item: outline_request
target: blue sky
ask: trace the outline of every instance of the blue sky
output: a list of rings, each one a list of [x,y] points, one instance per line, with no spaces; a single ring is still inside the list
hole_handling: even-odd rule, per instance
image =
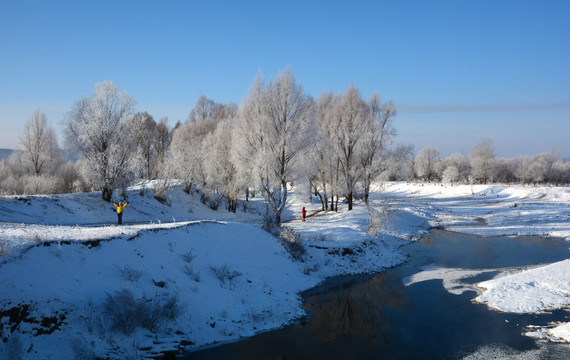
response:
[[[90,96],[96,83],[111,79],[137,101],[137,110],[147,111],[157,119],[168,117],[171,126],[178,120],[184,121],[200,96],[204,95],[216,101],[241,103],[258,71],[270,79],[288,66],[307,93],[316,98],[324,91],[343,92],[353,83],[366,98],[376,92],[385,100],[393,100],[399,112],[394,124],[398,131],[397,142],[414,145],[417,152],[426,145],[436,147],[443,156],[462,151],[469,154],[475,144],[486,138],[493,140],[498,157],[532,155],[555,148],[566,158],[570,155],[570,1],[329,1],[23,1],[0,0],[0,147],[15,148],[19,133],[36,108],[43,110],[56,129],[63,116],[82,95]]]

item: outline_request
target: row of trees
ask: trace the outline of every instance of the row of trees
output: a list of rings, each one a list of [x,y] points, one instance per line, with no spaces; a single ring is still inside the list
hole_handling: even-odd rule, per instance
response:
[[[100,190],[104,200],[110,201],[114,190],[128,185],[139,179],[181,179],[187,192],[193,187],[202,191],[204,201],[217,208],[225,198],[229,211],[236,211],[238,197],[248,199],[256,190],[264,195],[272,222],[279,223],[288,195],[288,185],[292,183],[303,184],[320,198],[323,209],[337,210],[339,198],[345,198],[349,211],[357,194],[367,203],[371,184],[379,178],[387,180],[413,180],[473,183],[477,182],[570,183],[570,165],[553,152],[515,159],[497,159],[491,141],[484,140],[473,149],[471,156],[460,153],[441,159],[437,150],[431,147],[424,148],[414,157],[413,146],[392,145],[396,132],[392,124],[396,111],[392,102],[383,103],[377,94],[365,101],[357,87],[351,86],[343,93],[324,92],[317,100],[306,94],[288,69],[268,82],[261,74],[257,75],[247,96],[240,105],[218,103],[202,95],[191,111],[186,122],[170,129],[165,118],[157,122],[147,112],[136,112],[134,99],[111,82],[97,84],[92,95],[77,100],[62,121],[66,150],[77,157],[76,162],[65,161],[53,130],[43,113],[38,110],[27,123],[20,138],[21,151],[15,152],[9,160],[0,163],[0,190],[4,193],[42,193]]]
[[[218,104],[202,96],[190,114],[189,120],[174,131],[170,155],[174,171],[185,182],[187,191],[192,186],[200,186],[206,193],[220,195],[228,199],[229,209],[235,211],[238,197],[242,194],[248,199],[251,191],[258,190],[264,195],[273,221],[279,223],[288,195],[288,184],[295,182],[308,183],[320,195],[324,207],[337,208],[339,195],[346,196],[350,210],[353,205],[353,195],[360,183],[364,184],[368,195],[371,183],[381,172],[381,166],[389,144],[395,132],[390,121],[395,114],[393,103],[382,104],[379,97],[375,95],[367,102],[363,100],[361,94],[353,85],[343,94],[325,93],[317,100],[305,94],[289,69],[273,80],[266,83],[260,73],[255,79],[248,95],[239,108],[233,104]]]
[[[78,157],[68,191],[90,188],[101,190],[103,199],[110,202],[114,189],[122,188],[140,178],[183,179],[186,192],[192,187],[198,188],[216,205],[226,198],[230,210],[235,212],[238,198],[243,194],[247,200],[253,190],[264,194],[272,221],[279,224],[288,195],[288,185],[293,182],[305,182],[321,194],[323,208],[337,208],[339,196],[347,196],[349,210],[353,205],[353,195],[361,182],[368,195],[371,182],[379,175],[390,142],[395,132],[391,124],[395,111],[392,103],[382,104],[377,94],[366,102],[354,86],[350,86],[344,94],[325,93],[317,100],[306,94],[289,69],[267,83],[259,73],[255,79],[248,95],[241,105],[217,103],[205,97],[201,97],[185,122],[169,132],[166,121],[155,122],[148,113],[135,113],[134,100],[112,82],[97,83],[92,96],[78,99],[62,121],[66,149]],[[15,156],[30,157],[30,174],[39,178],[48,174],[31,171],[51,162],[50,169],[61,169],[61,151],[45,116],[38,111],[30,123],[37,117],[44,120],[29,136],[28,142],[43,139],[43,132],[53,135],[46,144],[53,144],[53,151],[46,151],[46,145],[42,148],[27,146],[25,141],[20,141],[24,149]],[[3,187],[8,192],[21,190],[14,187]],[[12,158],[6,167],[18,162]]]
[[[157,177],[170,145],[171,133],[165,117],[157,123],[149,113],[134,112],[134,100],[111,82],[97,84],[92,97],[83,97],[75,102],[72,109],[65,116],[63,122],[67,157],[76,161],[64,160],[64,151],[59,147],[56,135],[43,112],[37,110],[24,127],[19,139],[20,150],[13,153],[9,159],[0,163],[0,193],[17,194],[58,193],[84,191],[96,189],[102,191],[103,199],[110,201],[113,190],[129,185],[136,179]]]
[[[486,138],[475,146],[470,157],[462,153],[455,153],[448,157],[441,159],[437,150],[432,147],[426,147],[420,150],[416,157],[408,159],[408,172],[400,172],[396,177],[409,180],[415,179],[426,181],[441,181],[447,183],[490,183],[494,182],[505,183],[540,184],[548,183],[553,184],[565,184],[570,183],[570,162],[563,161],[559,152],[552,150],[532,157],[528,156],[519,157],[514,159],[506,159],[496,158],[492,141]]]

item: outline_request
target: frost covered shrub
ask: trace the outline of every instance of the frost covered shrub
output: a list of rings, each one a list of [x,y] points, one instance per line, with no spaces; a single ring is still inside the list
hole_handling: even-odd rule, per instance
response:
[[[54,194],[58,193],[59,188],[61,180],[54,176],[40,176],[32,175],[30,176],[26,176],[22,178],[23,187],[24,193],[29,195],[42,194]]]
[[[128,335],[130,335],[140,324],[140,318],[147,310],[145,305],[146,301],[142,302],[135,299],[133,294],[130,290],[124,289],[119,291],[114,295],[108,294],[104,306],[105,312],[111,319],[113,330],[119,330]]]
[[[0,194],[4,195],[21,194],[23,193],[23,187],[18,178],[12,175],[9,175],[3,178],[1,177],[0,173]]]
[[[276,223],[275,220],[274,216],[269,209],[266,209],[266,210],[263,215],[263,221],[262,228],[266,231],[272,234],[273,236],[278,237],[282,230],[279,224]]]
[[[201,277],[200,272],[194,269],[193,267],[186,264],[184,267],[184,271],[190,278],[196,282],[200,282]]]
[[[134,282],[138,281],[143,274],[143,272],[139,270],[135,269],[134,269],[129,265],[128,264],[121,270],[121,274],[124,279],[129,281]]]
[[[171,295],[173,296],[168,296],[160,308],[161,316],[167,319],[173,320],[180,316],[184,310],[184,308],[180,302],[178,295]]]
[[[283,244],[294,260],[299,261],[303,261],[306,254],[306,250],[298,233],[296,233],[293,229],[289,228],[283,228],[279,235],[282,245]]]
[[[210,266],[210,268],[220,282],[220,285],[223,286],[227,282],[232,290],[235,286],[234,280],[238,277],[242,275],[240,272],[234,270],[232,271],[226,263],[222,266],[218,267]]]
[[[142,327],[152,331],[156,329],[159,322],[162,318],[173,319],[181,314],[183,309],[177,296],[169,296],[163,303],[155,299],[150,299],[145,296],[139,299],[135,298],[131,290],[123,289],[116,292],[115,295],[107,294],[104,306],[105,314],[110,318],[112,329],[121,331],[127,335],[132,334],[136,328]]]
[[[367,229],[370,235],[377,236],[379,231],[385,229],[388,225],[388,220],[389,210],[387,206],[382,206],[378,208],[374,208],[369,205],[368,211],[370,223]]]
[[[188,250],[187,252],[181,255],[182,259],[188,264],[192,262],[192,260],[197,256],[193,254],[192,250]]]

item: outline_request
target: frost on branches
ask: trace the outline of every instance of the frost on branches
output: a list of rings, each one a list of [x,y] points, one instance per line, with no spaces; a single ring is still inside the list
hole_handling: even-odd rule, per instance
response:
[[[96,85],[93,94],[90,98],[83,97],[75,102],[71,111],[66,114],[64,122],[65,128],[65,137],[68,148],[84,159],[81,171],[85,181],[94,187],[102,190],[103,200],[110,201],[114,189],[125,186],[143,164],[143,157],[137,146],[135,134],[136,128],[129,125],[129,121],[134,111],[134,100],[124,91],[119,90],[116,84],[112,82],[103,82]]]

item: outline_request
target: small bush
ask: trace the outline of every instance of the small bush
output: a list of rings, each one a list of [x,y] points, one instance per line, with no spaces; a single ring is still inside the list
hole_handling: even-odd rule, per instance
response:
[[[367,229],[370,235],[374,236],[378,236],[379,232],[387,230],[389,226],[389,214],[390,212],[388,206],[384,205],[377,208],[368,207],[368,212],[370,221],[369,225]]]
[[[112,329],[121,331],[127,335],[132,334],[136,328],[141,327],[153,331],[156,329],[161,318],[165,318],[172,319],[178,316],[183,310],[177,296],[168,297],[163,304],[155,299],[150,299],[144,296],[140,299],[136,299],[131,290],[125,289],[116,292],[115,295],[108,294],[104,306],[104,311],[111,321],[111,325]]]
[[[143,274],[143,272],[139,270],[134,269],[129,265],[128,264],[121,270],[121,274],[124,279],[133,282],[135,282],[139,280]]]
[[[187,252],[181,255],[183,260],[187,263],[191,263],[194,258],[196,258],[196,255],[193,254],[192,250],[188,250]]]
[[[187,264],[186,266],[185,264],[184,271],[185,273],[190,276],[190,278],[196,282],[200,282],[201,276],[199,271],[197,271],[192,267]]]
[[[184,309],[183,305],[180,302],[178,295],[173,295],[167,297],[167,298],[162,305],[160,310],[161,316],[167,319],[173,320],[180,316],[183,313]]]
[[[298,233],[296,233],[293,229],[289,228],[284,228],[279,235],[280,242],[283,244],[294,260],[303,262],[306,254],[306,250]]]
[[[231,271],[226,263],[225,265],[218,267],[210,266],[210,268],[220,282],[220,285],[223,286],[227,282],[232,290],[235,286],[234,280],[238,277],[242,275],[239,271]]]

